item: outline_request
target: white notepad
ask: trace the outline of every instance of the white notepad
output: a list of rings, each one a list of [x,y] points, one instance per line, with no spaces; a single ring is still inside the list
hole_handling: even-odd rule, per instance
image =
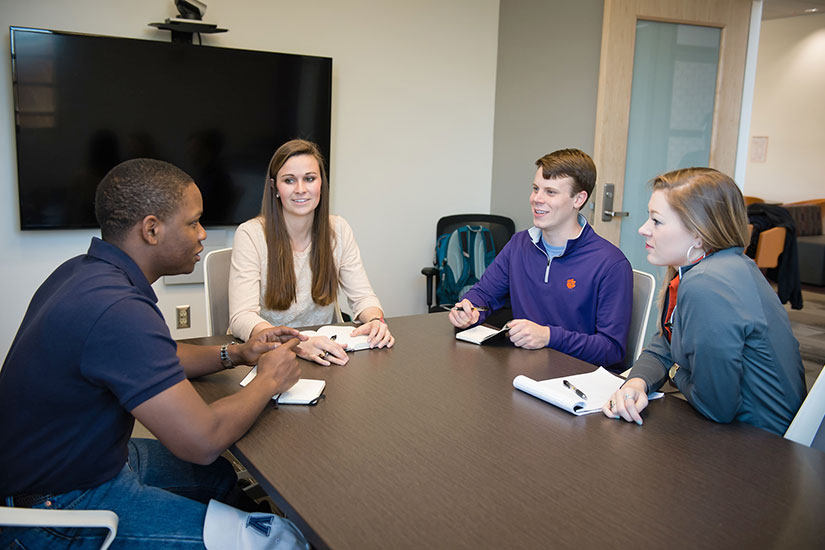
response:
[[[286,391],[279,394],[275,394],[272,399],[276,400],[278,404],[291,405],[289,404],[304,405],[315,405],[322,396],[325,385],[325,380],[309,379],[298,379],[300,380]],[[245,386],[256,377],[257,371],[256,365],[239,384]]]
[[[485,342],[505,333],[510,330],[508,326],[500,329],[484,325],[478,325],[476,326],[456,333],[456,339],[480,345]]]
[[[578,416],[599,412],[604,404],[621,386],[626,380],[600,367],[593,372],[539,381],[520,375],[513,380],[514,387]],[[584,399],[563,384],[565,380],[586,395],[588,399]],[[658,392],[654,392],[648,395],[649,400],[661,398],[665,394]]]

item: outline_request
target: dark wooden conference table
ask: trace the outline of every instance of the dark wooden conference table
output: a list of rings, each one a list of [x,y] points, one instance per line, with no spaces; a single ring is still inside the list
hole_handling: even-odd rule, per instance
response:
[[[607,418],[600,414],[577,417],[512,388],[515,375],[544,379],[594,370],[593,366],[552,350],[521,350],[506,341],[482,346],[457,341],[445,313],[387,319],[397,342],[392,349],[354,352],[346,366],[326,368],[302,361],[303,377],[325,379],[327,397],[316,406],[269,406],[245,436],[231,449],[284,512],[299,525],[316,548],[359,549],[598,548],[824,548],[825,540],[825,454],[748,425],[722,425],[706,420],[684,401],[671,396],[650,403],[641,426]],[[196,388],[208,402],[238,391],[248,366],[197,379]],[[187,341],[216,344],[230,337],[215,337]]]

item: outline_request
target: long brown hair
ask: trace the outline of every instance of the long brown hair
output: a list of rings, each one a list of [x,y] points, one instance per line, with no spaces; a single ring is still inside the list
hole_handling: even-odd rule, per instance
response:
[[[266,283],[263,302],[267,309],[282,311],[288,309],[296,299],[296,280],[294,268],[292,247],[284,220],[282,202],[277,196],[276,179],[278,172],[291,156],[310,155],[318,161],[321,180],[321,194],[314,215],[311,232],[310,264],[312,272],[312,300],[323,307],[336,301],[339,282],[333,254],[333,237],[329,219],[329,186],[323,157],[317,145],[308,141],[296,139],[284,144],[277,149],[270,161],[267,171],[260,215],[262,217],[268,253]]]
[[[676,170],[659,176],[652,180],[653,191],[665,191],[665,196],[669,205],[676,213],[687,231],[698,234],[702,241],[702,247],[707,254],[732,247],[745,247],[748,239],[747,218],[743,195],[734,181],[728,176],[714,169],[701,167]],[[663,283],[662,300],[670,282],[678,272],[676,268],[669,266]]]

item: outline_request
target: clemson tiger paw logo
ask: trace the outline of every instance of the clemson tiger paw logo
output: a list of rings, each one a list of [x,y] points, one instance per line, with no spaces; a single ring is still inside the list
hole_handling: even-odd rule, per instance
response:
[[[571,278],[569,279],[567,279],[566,284],[567,288],[572,290],[576,286],[576,282],[575,279]]]

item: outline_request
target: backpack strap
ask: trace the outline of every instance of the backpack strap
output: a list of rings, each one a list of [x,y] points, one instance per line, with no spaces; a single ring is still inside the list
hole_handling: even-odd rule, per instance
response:
[[[491,233],[488,228],[481,226],[475,226],[473,227],[467,227],[472,231],[473,241],[470,262],[473,272],[473,282],[478,282],[486,269],[495,258],[495,246]]]
[[[448,234],[443,234],[437,239],[436,253],[437,265],[439,272],[439,284],[437,290],[437,298],[439,303],[444,304],[457,302],[462,289],[466,286],[467,280],[471,277],[470,254],[470,237],[468,228],[464,226],[457,229]]]

